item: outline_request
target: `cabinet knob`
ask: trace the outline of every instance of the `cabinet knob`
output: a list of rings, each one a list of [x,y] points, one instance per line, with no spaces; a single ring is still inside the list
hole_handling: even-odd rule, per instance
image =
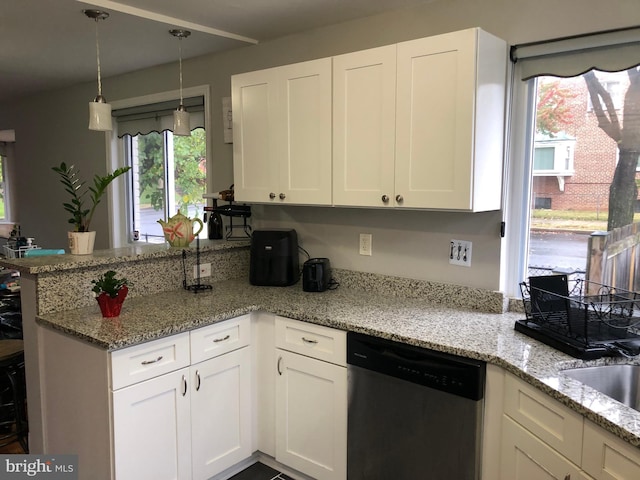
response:
[[[275,199],[276,195],[276,194],[272,192],[269,194],[269,198],[271,199]]]
[[[396,195],[396,197],[395,198],[397,203],[401,203],[403,202],[403,198],[402,195]]]
[[[389,201],[389,197],[386,195],[382,195],[381,199],[383,203],[388,203]]]
[[[286,196],[284,193],[280,193],[279,196],[280,199],[283,200],[287,197]]]

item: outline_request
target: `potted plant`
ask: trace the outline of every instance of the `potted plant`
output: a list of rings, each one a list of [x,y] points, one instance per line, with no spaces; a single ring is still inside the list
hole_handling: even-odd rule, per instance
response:
[[[72,254],[92,254],[95,237],[95,231],[89,231],[90,224],[96,208],[110,183],[118,177],[129,171],[132,167],[122,167],[105,176],[94,175],[93,184],[84,189],[86,182],[79,179],[77,170],[73,164],[68,166],[64,161],[60,165],[52,168],[59,176],[65,190],[71,197],[71,202],[63,204],[64,209],[72,215],[68,222],[74,225],[74,230],[69,233],[69,246]],[[84,205],[88,200],[89,206]]]
[[[128,293],[128,287],[133,284],[125,278],[117,278],[115,271],[109,270],[96,280],[92,280],[94,294],[101,310],[103,317],[109,318],[116,317],[120,315],[122,305]]]

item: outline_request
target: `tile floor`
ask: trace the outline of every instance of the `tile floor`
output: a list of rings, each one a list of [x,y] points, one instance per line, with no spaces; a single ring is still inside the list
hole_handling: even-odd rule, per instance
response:
[[[291,478],[280,472],[268,466],[261,463],[255,463],[243,471],[230,478],[230,480],[292,480]]]

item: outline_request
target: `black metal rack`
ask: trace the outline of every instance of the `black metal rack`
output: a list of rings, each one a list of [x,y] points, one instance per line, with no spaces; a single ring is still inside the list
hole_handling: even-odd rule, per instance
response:
[[[520,284],[526,318],[516,322],[515,329],[575,357],[586,359],[598,358],[607,355],[637,355],[640,351],[640,294],[623,289],[578,279],[569,281],[565,275],[543,277],[530,277],[528,281]]]

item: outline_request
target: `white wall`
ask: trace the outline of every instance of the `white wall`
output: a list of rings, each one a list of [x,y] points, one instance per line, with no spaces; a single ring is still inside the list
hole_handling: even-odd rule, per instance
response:
[[[213,182],[211,189],[215,191],[228,187],[232,182],[232,146],[223,143],[220,98],[230,95],[230,76],[236,73],[332,55],[475,26],[479,26],[513,44],[640,24],[640,11],[637,0],[536,0],[438,0],[416,8],[348,22],[229,52],[184,61],[185,86],[209,84],[211,90],[212,134]],[[473,214],[430,212],[394,212],[371,210],[292,207],[280,210],[269,207],[254,208],[254,226],[288,225],[298,229],[302,244],[315,256],[329,256],[334,266],[495,289],[499,287],[501,242],[499,236],[500,212]],[[0,105],[0,129],[15,128],[18,183],[18,215],[24,232],[48,248],[65,247],[66,215],[61,205],[65,197],[50,167],[63,161],[76,164],[87,177],[105,170],[105,147],[102,133],[87,131],[87,103],[94,94],[94,85],[90,83]],[[175,63],[104,80],[104,90],[109,100],[123,99],[175,89]],[[474,241],[472,268],[449,266],[446,262],[446,248],[451,237]],[[108,247],[108,226],[106,208],[101,208],[94,220],[98,233],[96,248]],[[374,255],[367,258],[357,255],[357,233],[365,230],[374,234]]]

